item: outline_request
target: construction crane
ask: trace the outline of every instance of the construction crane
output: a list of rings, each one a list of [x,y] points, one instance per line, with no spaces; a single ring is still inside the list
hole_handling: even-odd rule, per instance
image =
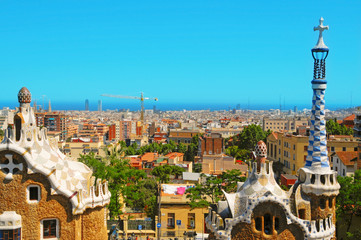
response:
[[[154,98],[146,97],[143,96],[143,92],[141,92],[141,96],[140,97],[134,96],[128,96],[118,95],[102,94],[101,96],[116,98],[132,99],[136,99],[140,100],[141,104],[141,114],[140,118],[142,126],[142,132],[143,134],[144,118],[144,100],[151,100],[158,101],[158,98]]]

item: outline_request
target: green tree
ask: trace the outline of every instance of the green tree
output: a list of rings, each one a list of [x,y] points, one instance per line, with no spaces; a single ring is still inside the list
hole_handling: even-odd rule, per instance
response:
[[[202,172],[202,164],[200,163],[194,163],[193,166],[193,172],[200,173]]]
[[[216,204],[219,200],[224,198],[223,194],[222,189],[228,192],[235,192],[237,187],[237,182],[242,182],[246,180],[246,178],[241,176],[241,171],[234,169],[232,170],[228,170],[224,172],[219,176],[201,174],[202,179],[203,179],[202,183],[196,185],[192,188],[187,189],[186,193],[189,200],[189,204],[191,208],[205,207],[211,204]]]
[[[270,131],[263,131],[261,127],[258,125],[253,124],[248,126],[238,135],[238,147],[241,149],[253,150],[256,145],[258,141],[263,140],[265,143],[267,137],[270,133]]]
[[[185,150],[184,159],[185,161],[189,161],[194,162],[195,155],[196,157],[198,152],[198,146],[199,136],[198,134],[194,136],[193,135],[191,142],[188,146],[186,152]]]
[[[335,135],[353,135],[353,129],[351,128],[349,128],[343,125],[343,126],[338,123],[337,120],[338,119],[331,119],[326,122],[326,130],[328,134]]]
[[[184,169],[178,166],[166,165],[162,165],[157,167],[156,167],[151,171],[151,175],[155,176],[156,177],[158,182],[161,183],[166,183],[170,181],[170,176],[173,175],[177,178],[184,172]]]
[[[131,168],[128,160],[124,159],[124,149],[121,144],[120,145],[107,148],[107,157],[101,158],[92,153],[80,156],[79,161],[82,162],[88,166],[93,170],[93,176],[100,179],[106,179],[108,182],[109,190],[111,193],[110,203],[108,207],[111,218],[118,218],[122,213],[122,204],[119,197],[123,196],[124,201],[129,207],[144,208],[153,200],[145,198],[151,194],[146,195],[145,190],[142,186],[143,181],[147,178],[144,171]]]
[[[226,191],[227,192],[235,192],[237,189],[237,182],[243,182],[247,179],[246,178],[245,176],[241,176],[242,174],[243,173],[239,170],[238,169],[234,169],[230,170],[227,170],[221,173],[220,177],[222,181],[222,189]]]
[[[200,207],[204,207],[217,203],[220,199],[222,195],[221,187],[222,181],[221,179],[214,175],[211,175],[207,176],[201,173],[201,177],[205,179],[204,180],[201,184],[196,184],[194,187],[186,189],[187,197],[190,201],[189,204],[191,208],[192,209]]]
[[[179,143],[176,149],[177,149],[177,152],[184,153],[187,151],[187,146],[185,144],[181,143]]]
[[[157,187],[157,183],[155,179],[151,178],[142,178],[137,181],[132,183],[133,184],[128,183],[125,187],[123,192],[125,201],[128,207],[139,209],[143,209],[147,214],[149,216],[155,216],[157,209],[156,205]]]
[[[226,154],[233,157],[238,160],[242,160],[244,161],[249,160],[251,151],[247,149],[241,149],[237,146],[235,145],[231,145],[233,146],[228,147],[225,151]]]
[[[353,176],[349,177],[348,176],[344,177],[338,176],[338,181],[341,187],[339,191],[339,195],[337,196],[336,203],[336,210],[337,218],[339,219],[338,224],[344,224],[346,227],[346,232],[350,239],[356,239],[354,235],[360,234],[360,232],[350,232],[352,221],[355,216],[361,216],[361,170],[357,170]],[[342,219],[342,221],[339,220]]]

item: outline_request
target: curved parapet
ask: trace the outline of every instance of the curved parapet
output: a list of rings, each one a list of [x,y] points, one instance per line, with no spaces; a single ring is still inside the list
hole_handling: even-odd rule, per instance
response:
[[[333,171],[334,170],[325,171],[321,173],[319,173],[312,171],[307,168],[301,168],[299,171],[299,182],[301,183],[302,191],[309,194],[314,194],[318,196],[322,195],[329,196],[334,195],[338,195],[340,187],[340,186],[337,180],[337,172]]]

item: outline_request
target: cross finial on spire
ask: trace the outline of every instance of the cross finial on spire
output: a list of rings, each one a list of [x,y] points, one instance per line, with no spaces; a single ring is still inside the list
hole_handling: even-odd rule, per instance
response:
[[[323,23],[324,19],[321,17],[319,21],[321,23],[316,27],[314,27],[314,31],[319,31],[319,36],[318,41],[315,47],[314,48],[314,49],[319,48],[324,48],[328,49],[328,48],[324,43],[323,39],[323,35],[322,34],[324,30],[328,30],[329,28],[329,26],[324,26]]]

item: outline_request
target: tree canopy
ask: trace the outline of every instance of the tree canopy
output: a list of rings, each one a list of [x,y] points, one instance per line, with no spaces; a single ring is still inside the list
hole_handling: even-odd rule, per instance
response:
[[[353,129],[339,124],[336,119],[334,120],[331,119],[326,122],[326,130],[328,134],[337,135],[353,135]]]
[[[237,160],[241,160],[245,161],[249,159],[251,151],[253,151],[258,141],[262,140],[262,141],[266,142],[267,136],[272,132],[269,130],[264,132],[259,125],[252,124],[244,128],[242,132],[226,140],[226,145],[228,146],[225,151],[226,154],[231,156],[237,159]]]
[[[170,181],[170,175],[174,175],[176,179],[177,178],[184,172],[184,169],[178,166],[166,165],[163,165],[156,167],[151,171],[151,175],[152,175],[156,177],[158,182],[161,183],[166,183]]]
[[[223,194],[222,189],[227,192],[235,192],[237,187],[237,182],[243,182],[247,179],[241,176],[241,170],[233,169],[232,170],[228,170],[224,172],[219,176],[201,174],[202,182],[197,184],[193,187],[187,189],[186,193],[189,200],[189,204],[192,209],[200,207],[206,207],[212,204],[216,204],[219,200],[224,198]]]
[[[129,161],[123,158],[124,154],[122,148],[113,148],[108,150],[105,158],[95,156],[94,152],[86,155],[81,155],[79,161],[82,162],[88,166],[93,170],[93,174],[96,178],[105,179],[108,181],[109,186],[109,190],[111,193],[110,203],[108,207],[111,218],[116,218],[121,215],[123,206],[121,200],[129,207],[133,208],[144,209],[149,216],[155,214],[156,208],[156,201],[157,185],[154,179],[149,179],[144,171],[133,168],[130,166]]]
[[[356,216],[361,216],[361,170],[357,170],[353,176],[349,177],[348,176],[344,177],[338,176],[338,181],[341,187],[339,191],[339,195],[337,197],[336,206],[336,210],[337,218],[339,219],[338,224],[344,225],[346,227],[346,231],[349,239],[360,239],[355,236],[361,237],[361,232],[360,230],[352,232],[350,231],[353,218]],[[339,220],[342,218],[342,221]]]

